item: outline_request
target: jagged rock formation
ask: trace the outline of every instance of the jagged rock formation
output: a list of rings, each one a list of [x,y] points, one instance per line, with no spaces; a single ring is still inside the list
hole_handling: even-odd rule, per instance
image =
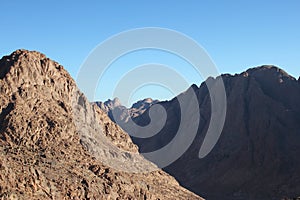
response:
[[[138,101],[139,102],[134,103],[130,109],[131,117],[134,118],[141,115],[142,114],[150,107],[155,104],[159,102],[158,100],[154,100],[150,98],[146,98],[146,99]]]
[[[104,102],[95,102],[110,118],[112,120],[115,122],[118,121],[122,121],[126,123],[130,117],[133,118],[137,117],[144,113],[148,108],[155,104],[159,102],[158,100],[154,100],[150,98],[147,98],[143,100],[141,100],[133,104],[131,108],[127,108],[121,104],[120,100],[117,98],[112,99],[114,100],[108,100]],[[114,119],[114,117],[119,117],[117,118],[119,119]],[[113,113],[116,113],[115,116],[114,115]]]
[[[109,120],[106,116],[93,105],[89,104],[84,96],[78,89],[69,74],[57,63],[47,58],[41,53],[23,50],[18,50],[9,56],[4,56],[0,61],[0,156],[0,199],[7,199],[202,199],[187,190],[179,186],[175,179],[157,168],[138,154],[137,149],[128,136],[122,129]],[[126,166],[131,167],[127,170],[147,169],[157,169],[151,172],[133,173],[119,171],[107,165],[111,159],[115,159]],[[119,147],[114,148],[109,139]]]
[[[201,160],[197,156],[210,122],[211,110],[211,105],[209,93],[205,82],[199,88],[194,84],[190,89],[194,90],[198,97],[200,112],[200,124],[197,135],[193,143],[183,156],[164,170],[171,174],[183,185],[198,194],[208,199],[226,199],[230,200],[239,199],[280,199],[286,197],[297,197],[300,193],[300,96],[300,82],[279,68],[272,66],[261,66],[236,75],[222,74],[227,96],[227,111],[225,124],[220,139],[210,154]],[[172,100],[157,103],[165,107],[168,115],[167,121],[163,129],[156,135],[150,138],[132,138],[134,143],[138,145],[141,152],[150,152],[165,146],[175,136],[180,120],[180,106],[176,98]],[[146,125],[150,122],[148,110],[141,115],[133,119],[137,124]],[[209,78],[208,81],[215,82],[214,78]],[[190,130],[186,129],[187,135]]]

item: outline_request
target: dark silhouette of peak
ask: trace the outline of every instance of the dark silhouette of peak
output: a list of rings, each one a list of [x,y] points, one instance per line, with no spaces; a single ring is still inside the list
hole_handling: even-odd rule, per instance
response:
[[[195,90],[199,89],[197,85],[196,84],[192,84],[190,87]]]
[[[164,169],[171,174],[183,185],[198,194],[208,199],[217,200],[221,199],[230,200],[238,200],[242,199],[249,200],[282,199],[286,197],[296,197],[300,195],[300,103],[300,82],[280,68],[273,66],[266,65],[252,68],[242,73],[233,75],[225,74],[215,78],[209,78],[198,87],[194,85],[187,90],[193,89],[197,95],[200,111],[200,123],[196,137],[189,149],[176,161]],[[209,91],[206,85],[213,85],[220,77],[224,81],[227,99],[227,109],[225,123],[220,137],[216,145],[210,153],[203,159],[198,159],[198,153],[209,126],[211,118],[211,103]],[[181,121],[181,114],[190,116],[189,120],[192,124],[195,111],[190,109],[180,110],[180,104],[175,97],[172,101],[159,102],[167,111],[167,121],[161,131],[150,138],[140,138],[132,137],[133,142],[137,144],[140,152],[150,152],[161,148],[168,144],[175,136]],[[138,124],[145,125],[149,123],[149,108],[139,116],[135,116],[134,121]],[[179,95],[187,95],[186,91]],[[186,133],[190,131],[187,126]],[[155,119],[151,119],[155,125]]]
[[[256,76],[256,75],[260,76],[265,75],[277,77],[285,77],[294,79],[293,77],[288,74],[288,73],[281,69],[275,66],[271,65],[263,65],[263,66],[252,68],[247,70],[246,73],[247,73],[252,76]]]

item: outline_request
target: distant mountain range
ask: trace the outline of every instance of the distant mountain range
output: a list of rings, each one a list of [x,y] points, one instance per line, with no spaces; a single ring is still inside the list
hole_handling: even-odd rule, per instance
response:
[[[221,136],[213,150],[205,158],[199,159],[198,154],[210,122],[211,112],[211,101],[206,82],[201,83],[200,87],[193,85],[187,90],[194,90],[198,98],[200,113],[195,113],[200,115],[199,128],[195,139],[189,149],[175,162],[163,169],[174,176],[183,186],[200,195],[210,200],[218,200],[223,199],[227,200],[252,199],[260,200],[271,199],[280,199],[300,196],[300,79],[296,79],[277,67],[273,66],[262,66],[250,69],[242,73],[234,75],[227,74],[221,75],[224,83],[227,97],[227,110],[225,124]],[[140,153],[151,152],[168,144],[175,135],[182,115],[177,97],[171,100],[162,102],[149,100],[139,101],[138,105],[128,109],[121,105],[118,100],[108,101],[104,103],[96,102],[114,121],[120,121],[126,124],[130,116],[138,125],[145,126],[150,122],[149,113],[151,106],[158,104],[164,107],[168,115],[165,125],[157,135],[149,138],[141,138],[131,137],[133,142],[138,145]],[[191,116],[195,114],[192,110],[185,110],[186,114]],[[210,77],[207,81],[214,83],[216,79]],[[189,133],[188,127],[185,134]],[[161,120],[159,118],[150,120]],[[179,95],[186,95],[185,92]]]
[[[121,104],[120,100],[117,97],[112,100],[108,100],[104,102],[95,102],[101,109],[102,110],[107,113],[107,114],[114,122],[116,121],[114,118],[113,112],[114,112],[118,113],[114,116],[119,118],[117,119],[121,121],[127,122],[130,117],[133,118],[140,116],[142,114],[153,105],[159,102],[158,100],[152,100],[151,98],[147,98],[143,100],[141,100],[133,104],[131,108],[127,108]]]

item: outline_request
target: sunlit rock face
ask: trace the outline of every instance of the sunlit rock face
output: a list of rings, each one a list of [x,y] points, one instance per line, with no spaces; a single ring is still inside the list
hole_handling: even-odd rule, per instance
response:
[[[3,57],[0,61],[0,166],[0,199],[7,199],[202,199],[196,195],[181,187],[176,180],[139,155],[137,146],[133,144],[127,133],[109,119],[106,114],[93,104],[90,104],[77,87],[74,81],[62,66],[38,52],[23,50],[18,50],[8,56]],[[118,170],[109,164],[113,159],[127,167],[127,172]],[[145,173],[129,173],[142,168]]]

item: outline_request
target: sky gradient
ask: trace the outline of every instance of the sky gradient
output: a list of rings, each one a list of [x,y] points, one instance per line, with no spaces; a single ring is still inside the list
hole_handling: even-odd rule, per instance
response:
[[[111,36],[130,29],[146,27],[161,27],[175,30],[187,35],[195,40],[206,50],[213,60],[221,73],[240,73],[248,68],[266,64],[272,64],[278,66],[297,78],[300,74],[300,1],[295,0],[281,1],[277,0],[253,1],[198,1],[194,0],[177,2],[168,0],[164,1],[83,1],[39,1],[35,0],[21,1],[11,1],[5,0],[1,2],[0,22],[1,30],[0,45],[0,57],[7,55],[17,49],[37,50],[62,64],[75,79],[81,65],[92,50],[99,44]],[[185,76],[190,84],[194,83],[198,85],[203,81],[190,70],[188,64],[172,55],[162,52],[154,51],[134,52],[126,58],[122,58],[112,65],[111,73],[103,77],[102,83],[108,86],[97,92],[96,99],[102,101],[112,97],[111,87],[126,71],[145,63],[162,63],[173,67]],[[132,98],[131,102],[147,97],[163,99],[168,99],[175,95],[169,91],[155,86],[148,86],[137,91]]]

